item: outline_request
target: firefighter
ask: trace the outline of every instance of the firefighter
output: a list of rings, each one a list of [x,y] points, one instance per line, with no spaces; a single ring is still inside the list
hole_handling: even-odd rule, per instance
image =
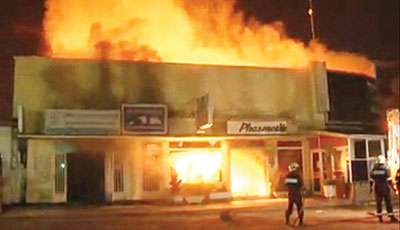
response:
[[[377,215],[379,219],[379,222],[382,222],[382,200],[385,200],[387,212],[391,222],[397,222],[397,220],[393,214],[393,210],[391,202],[390,187],[394,189],[392,183],[389,170],[385,167],[385,157],[381,154],[378,158],[377,162],[372,170],[370,174],[371,179],[370,188],[370,192],[372,192],[372,187],[374,187],[375,194],[376,200],[377,211]]]
[[[301,193],[303,185],[303,181],[299,173],[299,169],[300,167],[298,163],[297,162],[293,162],[288,165],[289,172],[285,179],[285,185],[288,189],[288,208],[285,213],[285,218],[286,224],[289,224],[289,218],[293,211],[293,205],[296,204],[299,220],[299,225],[303,225],[303,218],[304,214],[302,206],[303,206],[302,194]]]

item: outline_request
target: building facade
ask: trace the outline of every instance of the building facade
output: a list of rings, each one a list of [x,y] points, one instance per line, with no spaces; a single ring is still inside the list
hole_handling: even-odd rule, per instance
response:
[[[363,99],[368,97],[368,82],[374,82],[371,78],[328,72],[323,63],[316,63],[304,69],[281,69],[160,63],[144,63],[51,59],[40,57],[16,57],[14,81],[14,117],[18,119],[19,126],[14,156],[18,156],[20,167],[26,171],[26,179],[22,178],[19,194],[27,203],[60,202],[106,202],[136,200],[185,200],[190,203],[218,199],[284,196],[283,179],[289,163],[295,161],[300,164],[307,191],[311,194],[326,194],[327,185],[335,185],[334,196],[341,198],[348,198],[357,201],[371,199],[363,195],[368,186],[368,172],[379,154],[385,154],[385,136],[366,132],[368,108],[360,107],[364,102],[353,102],[354,98]],[[349,98],[334,85],[349,80],[356,83],[357,92],[352,92]],[[361,110],[358,117],[353,115]]]

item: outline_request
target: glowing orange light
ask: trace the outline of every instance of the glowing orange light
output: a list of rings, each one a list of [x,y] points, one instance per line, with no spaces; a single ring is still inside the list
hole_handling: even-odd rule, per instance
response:
[[[393,183],[396,184],[396,173],[399,167],[400,163],[400,121],[399,123],[400,118],[400,114],[399,109],[391,109],[387,111],[387,121],[388,143],[388,149],[387,154],[388,158],[388,162],[392,177]]]
[[[130,1],[116,0],[83,1],[79,0],[47,0],[44,27],[46,41],[51,50],[48,54],[53,57],[68,58],[98,58],[106,54],[107,58],[116,60],[155,61],[202,64],[232,65],[291,68],[303,68],[315,61],[321,61],[326,63],[328,69],[360,73],[375,77],[375,68],[372,62],[361,56],[343,52],[336,52],[329,50],[321,43],[315,40],[308,45],[296,40],[288,38],[281,22],[267,25],[259,23],[254,19],[245,19],[243,13],[236,10],[235,5],[235,0],[226,0],[214,1],[210,0],[198,1],[192,1],[158,0],[156,4],[152,1],[144,0],[134,0]]]
[[[181,180],[183,184],[213,184],[213,183],[226,181],[229,178],[222,178],[223,165],[224,165],[222,154],[220,151],[212,150],[202,150],[181,151],[172,153],[169,160],[171,167],[174,169],[178,176],[177,180]],[[266,196],[268,191],[265,174],[265,166],[263,161],[254,156],[255,154],[250,150],[231,150],[231,156],[230,167],[231,171],[230,176],[232,196]]]
[[[315,13],[314,12],[311,8],[308,10],[308,15],[311,16]]]
[[[267,196],[267,188],[265,178],[265,172],[264,163],[259,161],[253,157],[250,157],[253,155],[251,151],[239,150],[232,150],[231,153],[231,190],[233,196]]]
[[[222,167],[222,154],[218,151],[197,150],[195,151],[188,151],[178,152],[171,154],[170,159],[170,164],[175,170],[178,176],[178,180],[182,180],[183,184],[210,183],[219,181],[221,173]]]

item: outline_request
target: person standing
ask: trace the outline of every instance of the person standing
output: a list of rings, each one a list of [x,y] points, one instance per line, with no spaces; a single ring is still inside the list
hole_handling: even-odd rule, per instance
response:
[[[392,186],[392,179],[390,176],[390,171],[386,168],[385,163],[385,157],[381,154],[378,158],[377,162],[374,167],[371,171],[370,176],[371,179],[370,184],[370,192],[372,192],[372,188],[374,188],[376,201],[377,215],[379,219],[379,222],[383,222],[382,217],[382,200],[384,200],[386,205],[387,213],[389,217],[391,222],[397,222],[397,220],[394,216],[393,212],[393,208],[391,203],[391,199],[390,190]]]
[[[290,215],[292,214],[294,204],[296,204],[299,220],[299,225],[303,225],[303,216],[304,218],[303,205],[302,195],[301,193],[303,185],[303,181],[300,175],[299,170],[300,166],[297,162],[293,162],[288,165],[289,172],[285,179],[285,185],[288,189],[288,208],[285,213],[285,224],[289,224]]]

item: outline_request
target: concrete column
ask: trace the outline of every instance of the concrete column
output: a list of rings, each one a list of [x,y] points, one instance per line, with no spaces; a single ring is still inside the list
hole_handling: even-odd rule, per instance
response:
[[[311,66],[311,80],[312,100],[314,120],[314,126],[320,129],[325,129],[325,117],[326,113],[330,110],[329,105],[328,81],[326,65],[322,62],[314,62]]]
[[[304,177],[303,175],[304,185],[305,189],[309,192],[312,192],[312,181],[311,183],[312,177],[311,157],[310,145],[306,137],[302,139],[302,144],[303,148],[302,149],[303,169]]]

